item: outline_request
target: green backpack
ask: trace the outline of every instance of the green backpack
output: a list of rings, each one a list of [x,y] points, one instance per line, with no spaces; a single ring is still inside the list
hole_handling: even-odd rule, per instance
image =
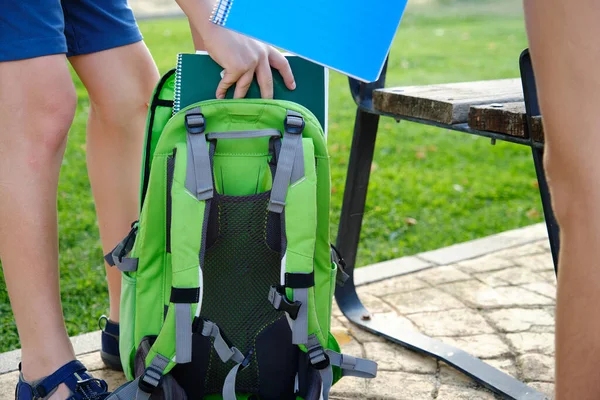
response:
[[[293,102],[259,99],[204,100],[173,114],[174,69],[160,80],[150,104],[141,179],[141,213],[128,236],[105,258],[122,271],[120,338],[121,363],[129,382],[114,392],[109,399],[264,399],[327,399],[330,387],[346,374],[370,379],[376,375],[377,365],[370,361],[340,354],[338,344],[330,332],[331,308],[335,285],[343,275],[342,266],[329,241],[330,183],[329,158],[321,125],[309,110]]]

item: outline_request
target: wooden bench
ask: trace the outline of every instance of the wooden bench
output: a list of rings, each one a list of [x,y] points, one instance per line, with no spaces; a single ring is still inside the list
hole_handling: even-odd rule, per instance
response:
[[[373,91],[373,108],[378,114],[425,123],[438,124],[445,126],[453,125],[452,130],[471,130],[475,133],[480,132],[482,136],[489,136],[523,144],[529,144],[526,112],[521,79],[502,79],[497,80],[403,87],[381,89]],[[543,131],[540,117],[535,117],[535,129],[530,135],[535,143],[543,144]],[[491,135],[493,132],[502,136]]]
[[[354,284],[353,273],[364,211],[378,125],[381,116],[435,126],[446,129],[490,138],[493,145],[497,139],[531,147],[555,266],[558,255],[558,228],[552,212],[549,193],[543,167],[544,134],[536,96],[535,81],[528,50],[520,56],[521,78],[407,87],[385,88],[385,73],[387,65],[378,81],[366,84],[350,79],[351,93],[358,107],[356,117],[342,210],[336,243],[345,260],[346,270],[350,277],[345,285],[336,289],[336,300],[342,311],[349,320],[365,329],[411,349],[434,357],[454,367],[506,399],[528,400],[533,399],[546,399],[545,395],[463,351],[416,332],[407,330],[387,319],[379,319],[377,315],[370,314],[360,301]]]

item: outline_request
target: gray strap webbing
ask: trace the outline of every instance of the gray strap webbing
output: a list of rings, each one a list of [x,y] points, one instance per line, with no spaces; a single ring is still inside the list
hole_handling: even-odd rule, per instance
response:
[[[138,388],[135,400],[149,400],[151,395],[151,393],[149,393],[145,392]]]
[[[304,176],[304,169],[302,139],[302,126],[304,122],[301,114],[289,110],[286,118],[287,123],[290,127],[295,128],[292,132],[286,125],[286,131],[282,141],[282,147],[278,158],[276,171],[272,187],[268,210],[277,213],[282,213],[285,205],[288,187],[291,183],[295,182]]]
[[[151,363],[145,370],[143,375],[139,378],[147,384],[155,388],[159,386],[163,373],[170,361],[169,359],[159,354],[157,354],[153,359]],[[152,393],[148,393],[140,389],[137,384],[137,390],[135,400],[148,400]]]
[[[232,368],[228,374],[225,379],[223,388],[222,392],[223,400],[237,400],[235,389],[236,387],[236,382],[237,374],[241,365],[242,364],[238,363]]]
[[[328,367],[319,371],[320,374],[322,379],[322,399],[324,400],[328,400],[329,393],[333,384],[333,373],[331,365],[328,366]]]
[[[294,162],[291,175],[290,182],[292,184],[298,181],[304,177],[304,158],[302,142],[300,139],[299,147],[295,153]]]
[[[192,361],[192,329],[191,308],[191,304],[185,303],[175,303],[176,341],[176,362],[179,364],[184,364]]]
[[[228,345],[222,336],[219,327],[214,323],[210,321],[204,321],[204,323],[202,331],[202,335],[206,337],[213,337],[214,339],[213,347],[223,362],[228,362],[226,361],[232,360],[237,363],[241,363],[244,361],[244,357],[242,353],[235,347],[229,347]]]
[[[135,400],[138,392],[138,385],[139,377],[134,380],[126,384],[121,388],[120,388],[108,396],[106,400]]]
[[[192,133],[193,128],[188,127],[187,138],[187,156],[186,179],[185,186],[189,191],[195,195],[198,200],[207,200],[213,197],[213,187],[212,170],[210,162],[206,139],[204,132],[196,132]],[[201,116],[201,111],[199,107],[191,109],[186,112],[186,121],[193,121]]]
[[[264,129],[260,130],[237,131],[223,132],[211,132],[206,135],[208,140],[219,139],[258,138],[261,137],[274,137],[279,138],[282,136],[280,131],[276,129]]]
[[[275,287],[271,287],[268,295],[268,299],[269,301],[273,306],[276,310],[279,310],[282,302],[283,300],[283,296],[278,292],[277,291]]]
[[[292,332],[292,343],[297,345],[300,344],[306,344],[308,341],[308,288],[302,288],[298,289],[293,289],[294,297],[294,301],[299,301],[301,304],[296,320],[289,319]]]
[[[115,256],[115,266],[122,272],[132,272],[137,271],[138,267],[138,259],[136,258],[123,257],[121,261],[120,261]]]
[[[338,353],[332,350],[327,350],[325,351],[328,356],[331,364],[341,368],[343,376],[351,376],[363,378],[375,378],[377,374],[377,364],[370,360],[363,359],[348,355]]]

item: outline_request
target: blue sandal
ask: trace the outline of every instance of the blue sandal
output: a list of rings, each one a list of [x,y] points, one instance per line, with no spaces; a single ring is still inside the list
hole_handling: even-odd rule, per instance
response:
[[[87,372],[86,367],[77,359],[66,364],[50,375],[38,381],[31,383],[24,380],[21,372],[19,377],[19,381],[16,388],[15,395],[15,400],[38,400],[43,399],[50,395],[59,385],[64,383],[71,392],[71,396],[66,400],[104,400],[110,395],[107,383],[103,380],[91,377]],[[21,364],[18,369],[21,370]]]
[[[119,324],[111,321],[106,316],[102,315],[99,320],[99,326],[101,330],[101,358],[104,364],[110,369],[116,371],[122,371],[119,348]]]

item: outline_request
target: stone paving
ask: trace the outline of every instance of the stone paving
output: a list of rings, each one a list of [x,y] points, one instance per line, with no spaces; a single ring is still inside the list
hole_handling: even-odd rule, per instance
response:
[[[414,329],[465,350],[550,396],[553,391],[554,324],[555,278],[547,240],[537,239],[524,244],[447,265],[439,265],[404,275],[361,286],[358,291],[365,305],[371,312],[398,319],[408,329]],[[392,399],[483,400],[496,398],[493,394],[444,364],[391,343],[351,325],[334,305],[333,332],[341,343],[343,352],[377,361],[379,366],[378,377],[372,380],[347,377],[334,387],[331,399]],[[108,380],[113,388],[123,382],[123,375],[104,369],[97,350],[79,357],[98,376]],[[11,398],[17,377],[17,371],[0,373],[0,399]],[[419,259],[425,255],[417,255],[412,259]],[[488,242],[497,241],[491,237]]]

